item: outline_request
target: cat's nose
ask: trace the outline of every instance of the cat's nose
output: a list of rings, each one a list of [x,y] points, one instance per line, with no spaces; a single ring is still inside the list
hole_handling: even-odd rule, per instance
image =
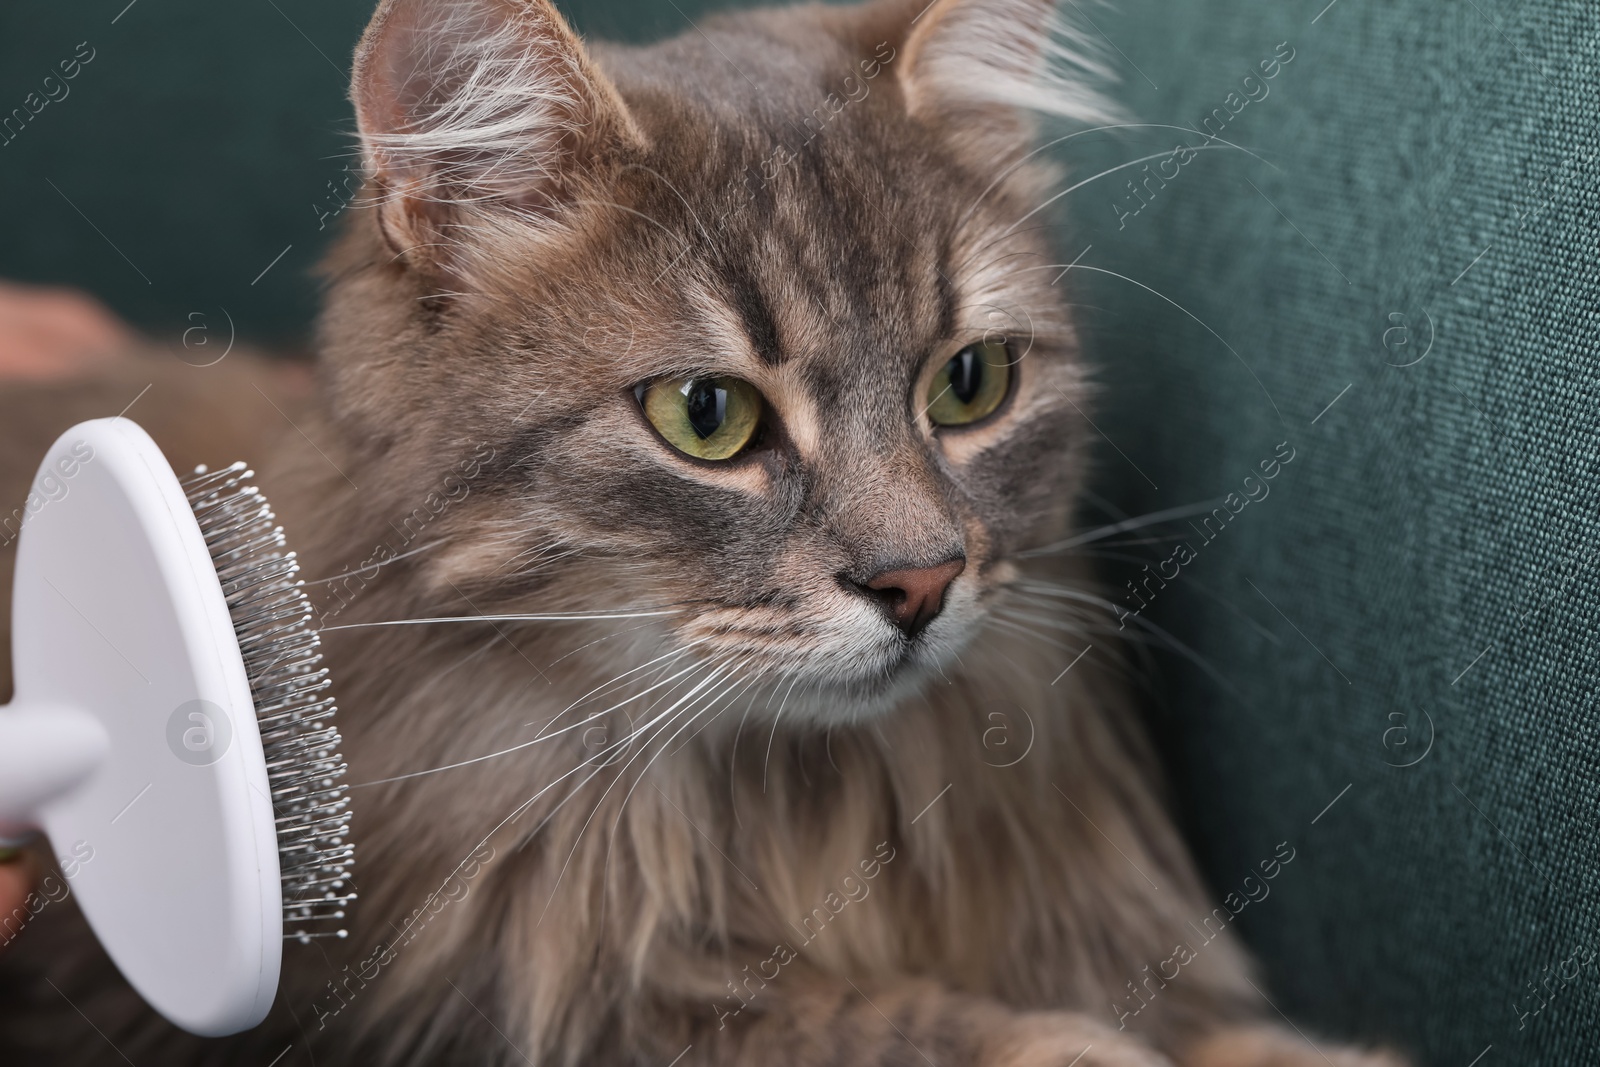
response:
[[[959,557],[935,566],[902,568],[886,570],[863,583],[863,587],[883,603],[899,628],[909,636],[913,636],[929,624],[941,611],[946,590],[965,567],[966,559]]]

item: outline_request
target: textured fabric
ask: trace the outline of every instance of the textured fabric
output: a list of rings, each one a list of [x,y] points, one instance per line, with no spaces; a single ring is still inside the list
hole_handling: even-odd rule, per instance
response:
[[[283,343],[305,339],[316,304],[315,266],[335,218],[357,187],[354,125],[346,95],[352,52],[376,0],[277,0],[220,4],[197,0],[95,0],[85,5],[18,0],[0,5],[0,203],[0,278],[78,285],[99,295],[131,321],[176,340],[188,329],[192,343],[232,328],[240,337]],[[681,30],[685,16],[661,0],[579,0],[561,5],[589,32],[614,39],[645,39]],[[67,79],[58,65],[73,61],[81,43],[92,58]],[[676,0],[680,9],[697,15],[712,5],[705,0]]]
[[[1179,127],[1080,136],[1056,148],[1082,186],[1029,224],[1064,218],[1060,245],[1102,381],[1097,519],[1217,503],[1221,506],[1100,545],[1107,563],[1177,574],[1139,612],[1186,650],[1158,652],[1163,691],[1154,715],[1185,819],[1219,900],[1282,840],[1297,848],[1296,863],[1239,916],[1277,1006],[1329,1034],[1386,1036],[1438,1065],[1593,1063],[1600,1040],[1600,931],[1597,927],[1596,594],[1600,587],[1596,209],[1600,196],[1600,9],[1590,0],[1123,0],[1115,11],[1082,5],[1125,76],[1122,95],[1142,121]],[[0,116],[10,113],[85,38],[97,54],[0,154],[0,275],[82,284],[142,323],[172,331],[225,307],[247,337],[303,337],[315,294],[307,271],[322,244],[321,215],[340,204],[350,127],[343,83],[369,0],[51,5],[36,1],[0,9]],[[707,3],[588,0],[567,5],[585,31],[627,40],[678,30]]]
[[[1116,271],[1171,299],[1195,319],[1126,280],[1074,270],[1102,375],[1101,493],[1134,515],[1245,492],[1243,478],[1287,440],[1296,457],[1209,543],[1184,520],[1151,528],[1194,545],[1196,558],[1150,603],[1148,617],[1170,631],[1206,668],[1175,654],[1157,720],[1211,885],[1231,890],[1275,841],[1299,849],[1295,867],[1240,916],[1279,1008],[1335,1034],[1385,1035],[1422,1054],[1427,1063],[1595,1063],[1600,1048],[1600,930],[1596,930],[1597,201],[1600,201],[1600,7],[1587,0],[1124,3],[1092,17],[1124,55],[1125,99],[1144,122],[1196,124],[1220,106],[1232,144],[1198,153],[1138,213],[1125,179],[1139,167],[1086,184],[1067,198],[1066,260]],[[1063,145],[1077,181],[1193,134],[1130,132],[1114,145]],[[1247,74],[1284,41],[1296,56],[1232,116]],[[1175,541],[1118,550],[1155,566]]]
[[[0,7],[0,120],[48,100],[24,125],[14,121],[0,136],[0,199],[8,206],[0,226],[0,277],[74,284],[93,291],[134,322],[173,336],[195,326],[225,332],[230,316],[241,336],[275,341],[304,335],[316,302],[311,270],[327,234],[317,213],[341,203],[354,130],[345,95],[351,50],[372,5],[344,0],[276,0],[272,3],[217,4],[196,0],[102,0],[76,5],[29,0]],[[60,62],[72,58],[82,42],[94,56],[61,86]]]

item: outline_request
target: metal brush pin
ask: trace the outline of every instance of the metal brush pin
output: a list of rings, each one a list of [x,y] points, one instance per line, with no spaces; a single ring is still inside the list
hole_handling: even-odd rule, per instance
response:
[[[214,473],[201,466],[182,485],[204,536],[228,606],[251,687],[275,813],[283,897],[284,937],[306,942],[315,937],[346,937],[347,930],[315,927],[345,919],[345,905],[356,897],[347,890],[354,851],[347,837],[350,818],[340,735],[333,721],[336,710],[327,669],[321,666],[320,640],[310,625],[313,616],[296,561],[267,501],[256,487],[245,484],[255,473],[240,462]]]

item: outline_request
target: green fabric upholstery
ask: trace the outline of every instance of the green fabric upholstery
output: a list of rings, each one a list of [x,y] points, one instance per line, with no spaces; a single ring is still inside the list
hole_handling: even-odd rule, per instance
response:
[[[1262,959],[1276,1006],[1327,1033],[1391,1038],[1434,1065],[1590,1063],[1600,1042],[1600,931],[1597,922],[1596,592],[1600,590],[1600,362],[1596,356],[1600,181],[1600,8],[1587,0],[1335,0],[1121,0],[1115,9],[1084,6],[1125,76],[1121,95],[1140,120],[1219,133],[1147,129],[1079,137],[1056,148],[1078,182],[1143,155],[1163,156],[1089,181],[1065,197],[1060,251],[1102,382],[1096,519],[1223,502],[1225,519],[1198,513],[1115,537],[1099,548],[1113,567],[1171,562],[1142,615],[1187,651],[1158,651],[1162,682],[1153,713],[1188,827],[1219,901],[1284,840],[1298,857],[1237,922]],[[227,308],[246,337],[303,338],[316,292],[309,276],[350,148],[344,76],[369,0],[218,5],[172,0],[112,0],[67,6],[31,1],[0,10],[0,117],[87,38],[96,58],[0,152],[0,276],[82,284],[145,326],[178,331],[191,313]],[[586,32],[634,40],[677,30],[709,6],[689,0],[586,0],[566,5]],[[1295,458],[1258,477],[1283,441]],[[1284,41],[1294,58],[1261,77]]]
[[[235,5],[189,0],[100,0],[72,5],[20,0],[0,6],[0,204],[0,278],[79,285],[97,294],[132,322],[175,338],[191,326],[222,331],[230,318],[241,337],[285,344],[305,338],[316,304],[315,266],[328,233],[327,225],[354,191],[354,127],[346,94],[351,53],[376,0],[263,0]],[[685,20],[670,4],[632,0],[583,0],[565,6],[589,32],[617,39],[646,39],[677,31]],[[59,68],[86,42],[91,59],[66,80]],[[707,0],[679,0],[683,10],[700,13]]]
[[[27,0],[0,10],[0,118],[10,116],[86,40],[95,55],[69,83],[66,98],[46,104],[19,132],[14,124],[0,138],[0,198],[8,207],[0,229],[0,277],[68,283],[89,289],[139,325],[175,334],[193,324],[225,329],[225,309],[243,336],[278,341],[304,334],[316,301],[310,271],[322,244],[318,215],[342,180],[354,128],[345,99],[351,48],[370,11],[366,3],[297,0],[221,5],[190,0],[56,4]],[[257,277],[286,248],[291,250],[263,276]]]
[[[1600,174],[1600,6],[1575,0],[1435,4],[1418,0],[1171,3],[1125,0],[1095,22],[1126,55],[1126,101],[1144,121],[1187,125],[1224,107],[1224,138],[1262,158],[1225,148],[1199,153],[1136,214],[1123,171],[1068,196],[1074,228],[1062,251],[1155,289],[1195,318],[1121,278],[1074,271],[1106,389],[1100,426],[1122,452],[1102,447],[1102,493],[1134,515],[1241,492],[1242,478],[1287,439],[1297,456],[1210,544],[1182,520],[1153,528],[1194,545],[1195,555],[1149,611],[1208,668],[1172,656],[1159,718],[1193,836],[1213,886],[1226,893],[1280,840],[1293,841],[1301,857],[1238,922],[1264,962],[1278,1007],[1334,1033],[1387,1035],[1438,1064],[1522,1064],[1594,1063],[1600,1043],[1600,943],[1597,910],[1596,589],[1600,587],[1596,344]],[[1224,103],[1254,66],[1287,40],[1297,56],[1233,117]],[[1174,143],[1144,136],[1075,157],[1084,176]],[[1137,549],[1150,560],[1171,555],[1171,541]]]

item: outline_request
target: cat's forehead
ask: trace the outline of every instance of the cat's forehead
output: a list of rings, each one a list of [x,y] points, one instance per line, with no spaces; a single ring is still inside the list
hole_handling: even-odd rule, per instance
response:
[[[904,45],[831,31],[814,9],[752,13],[646,48],[604,49],[599,53],[649,145],[653,167],[676,184],[670,195],[698,211],[696,222],[714,229],[729,217],[770,218],[778,225],[828,212],[842,225],[872,236],[878,247],[915,245],[946,236],[957,220],[982,223],[961,210],[978,199],[989,160],[971,158],[924,123],[911,122],[895,65]],[[814,227],[814,236],[827,241],[828,232]]]
[[[978,249],[1004,231],[984,201],[985,175],[905,119],[889,67],[868,50],[864,60],[828,37],[809,55],[805,45],[771,51],[777,57],[756,89],[720,51],[734,42],[712,39],[676,42],[652,59],[682,70],[690,53],[719,73],[716,78],[676,79],[650,63],[624,64],[613,54],[609,66],[632,70],[617,79],[652,147],[645,162],[629,169],[623,186],[635,228],[677,238],[654,244],[662,261],[653,283],[677,292],[686,303],[714,302],[698,314],[734,331],[751,359],[764,364],[805,363],[819,388],[831,388],[839,372],[924,359],[933,344],[972,330],[977,307],[995,295]],[[883,46],[892,66],[894,48]]]
[[[860,92],[843,81],[847,78],[868,82],[885,81],[899,53],[887,39],[878,46],[863,41],[853,25],[848,29],[813,10],[759,9],[705,21],[676,37],[637,47],[593,41],[590,47],[595,59],[631,105],[658,96],[728,114],[790,109],[837,88]]]

